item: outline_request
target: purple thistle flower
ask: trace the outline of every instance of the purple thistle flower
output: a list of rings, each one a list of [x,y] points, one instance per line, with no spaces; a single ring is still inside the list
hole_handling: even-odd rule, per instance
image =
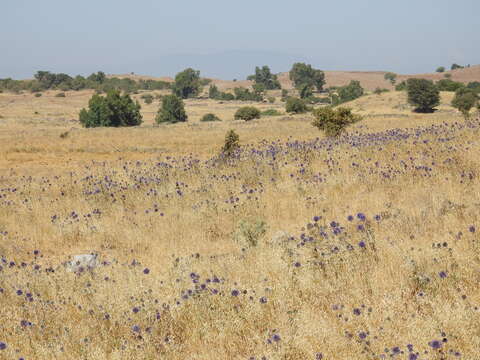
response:
[[[441,279],[442,277],[442,279],[447,277],[447,273],[444,271],[440,271],[442,272],[438,272],[440,273],[438,274]]]
[[[347,218],[347,220],[351,222],[352,220],[353,222],[354,217],[351,215],[350,214]]]
[[[231,295],[235,297],[239,295],[239,291],[237,290],[233,290],[231,293]]]
[[[366,216],[362,213],[358,213],[357,216],[358,219],[362,221],[365,221],[366,220]]]
[[[278,334],[274,334],[272,338],[273,341],[275,342],[279,342],[281,339],[279,335]]]
[[[4,350],[8,347],[7,346],[4,342],[0,342],[0,350]]]
[[[475,225],[474,227],[473,225],[469,227],[469,231],[472,233],[475,233],[476,230]]]
[[[267,303],[267,298],[265,297],[261,297],[260,299],[260,303],[263,304]]]
[[[132,328],[132,331],[137,333],[140,332],[140,327],[138,325],[134,325]]]
[[[358,244],[359,247],[361,248],[365,248],[366,247],[366,243],[364,241],[360,241]]]
[[[428,345],[434,349],[438,349],[442,347],[442,343],[441,342],[437,340],[434,340],[428,343]]]
[[[148,274],[150,273],[150,270],[147,268],[146,267],[143,271],[143,273],[147,275]]]

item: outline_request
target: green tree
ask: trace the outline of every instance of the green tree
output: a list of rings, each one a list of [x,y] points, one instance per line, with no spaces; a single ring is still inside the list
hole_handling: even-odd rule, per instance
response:
[[[445,72],[446,68],[445,70],[445,67],[441,66],[437,68],[436,71],[436,72],[441,73]]]
[[[355,80],[352,80],[349,85],[344,86],[340,87],[337,91],[339,97],[340,103],[342,103],[354,100],[360,97],[364,94],[364,90],[361,85],[359,81]]]
[[[273,74],[268,66],[263,66],[262,68],[258,67],[255,68],[255,74],[248,77],[247,80],[253,80],[257,84],[262,84],[266,90],[282,89],[279,81],[277,75]]]
[[[470,110],[478,103],[479,99],[478,95],[476,94],[474,90],[467,88],[460,88],[455,92],[455,96],[452,101],[452,106],[460,111],[463,115],[466,120],[468,120],[470,115]]]
[[[200,71],[197,71],[191,68],[189,68],[177,74],[175,78],[175,82],[172,88],[173,94],[183,99],[189,98],[197,96],[200,91],[201,86],[200,77]]]
[[[316,119],[312,123],[312,125],[325,132],[326,136],[338,136],[345,131],[346,127],[362,119],[359,115],[356,115],[352,113],[351,109],[343,107],[339,107],[338,109],[333,109],[331,106],[315,109],[313,113]]]
[[[456,82],[450,79],[440,79],[436,84],[437,88],[441,91],[447,91],[454,92],[458,89],[466,86],[464,84],[460,82]]]
[[[384,78],[385,80],[390,81],[391,84],[394,85],[395,85],[397,77],[397,74],[396,74],[392,72],[387,72],[386,74],[385,72]]]
[[[220,95],[220,92],[218,88],[215,84],[211,84],[209,88],[209,98],[212,99],[218,99]]]
[[[318,92],[322,90],[325,83],[325,75],[323,71],[312,68],[312,66],[304,63],[295,63],[290,71],[289,75],[290,79],[294,84],[294,86],[298,89],[305,84],[310,85],[317,88]]]
[[[219,117],[212,113],[208,113],[203,116],[200,121],[203,122],[208,122],[221,121],[221,119]]]
[[[291,113],[304,113],[307,111],[307,107],[304,100],[299,98],[293,97],[289,97],[286,102],[286,112]]]
[[[435,107],[439,105],[440,101],[440,94],[438,89],[433,82],[433,81],[422,79],[411,78],[407,80],[407,87],[408,101],[411,105],[415,107],[414,111],[419,112],[425,113],[429,112],[433,112]]]
[[[463,69],[465,67],[460,65],[459,65],[455,63],[451,65],[451,70]]]
[[[82,109],[79,116],[81,124],[87,128],[94,127],[98,127],[107,126],[111,127],[132,126],[136,126],[142,124],[142,116],[140,112],[141,107],[139,103],[132,100],[128,94],[121,95],[119,91],[112,91],[108,92],[106,96],[101,96],[95,93],[90,100],[88,109]]]
[[[157,123],[172,123],[183,122],[187,121],[188,117],[185,111],[183,100],[179,97],[173,94],[171,95],[167,95],[162,98],[162,104],[159,110],[155,119]]]
[[[301,99],[305,99],[313,96],[313,89],[312,85],[306,84],[302,84],[298,90],[299,90],[299,94]]]

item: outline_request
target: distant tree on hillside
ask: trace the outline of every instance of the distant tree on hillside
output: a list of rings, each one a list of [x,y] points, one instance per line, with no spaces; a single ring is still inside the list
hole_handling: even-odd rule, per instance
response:
[[[255,74],[248,77],[247,80],[253,80],[257,84],[263,85],[266,90],[282,89],[279,81],[277,75],[271,73],[269,66],[263,66],[262,68],[258,67],[255,68]]]
[[[440,102],[440,94],[438,89],[436,85],[431,80],[421,79],[412,78],[407,80],[407,87],[408,101],[411,105],[415,107],[414,111],[419,112],[425,113],[434,111],[434,107],[438,106]]]
[[[458,89],[457,90],[454,98],[451,103],[453,107],[457,109],[462,113],[466,120],[470,119],[469,118],[469,113],[471,109],[479,102],[479,98],[476,92],[472,89],[463,87]]]
[[[172,123],[183,122],[187,121],[188,117],[185,111],[183,100],[179,97],[174,94],[170,95],[167,95],[162,98],[162,104],[159,110],[155,119],[157,123]]]
[[[106,77],[105,73],[101,71],[96,72],[98,73],[93,73],[87,78],[88,80],[102,84],[105,81]]]
[[[437,68],[436,71],[436,72],[441,73],[445,72],[446,68],[445,70],[445,67],[441,66]]]
[[[456,90],[465,86],[464,84],[460,82],[456,82],[450,79],[444,79],[437,81],[436,85],[440,91],[446,91],[455,92]]]
[[[142,116],[140,112],[140,105],[138,102],[134,102],[128,94],[121,95],[119,91],[112,90],[105,96],[94,94],[89,102],[88,109],[82,109],[79,115],[80,121],[82,125],[88,128],[93,127],[100,127],[104,126],[111,127],[134,126],[142,124]]]
[[[354,100],[360,97],[364,94],[364,90],[359,81],[355,80],[352,80],[348,85],[340,87],[337,91],[338,99],[339,102],[342,103]]]
[[[385,80],[390,81],[391,84],[394,85],[395,85],[397,77],[397,74],[396,74],[392,72],[387,72],[386,74],[385,72],[384,78]]]
[[[451,65],[451,70],[463,69],[465,67],[460,65],[459,65],[455,63]]]
[[[289,76],[291,81],[293,81],[295,88],[300,89],[304,85],[309,85],[313,87],[316,87],[318,91],[322,90],[325,83],[325,75],[323,71],[314,68],[310,65],[303,63],[295,63],[290,71]]]
[[[177,96],[183,99],[189,98],[197,96],[199,92],[201,87],[200,76],[200,71],[197,71],[191,68],[189,68],[177,74],[175,78],[175,82],[172,88],[172,92]]]

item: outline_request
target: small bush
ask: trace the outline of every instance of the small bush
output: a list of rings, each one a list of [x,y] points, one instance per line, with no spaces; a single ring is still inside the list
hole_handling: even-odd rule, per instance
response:
[[[185,111],[183,100],[179,97],[175,95],[167,95],[162,98],[162,104],[159,110],[155,119],[157,123],[172,123],[183,122],[187,121],[188,117]]]
[[[352,124],[361,120],[361,117],[352,113],[351,109],[342,107],[335,109],[331,107],[323,107],[314,110],[315,119],[312,124],[312,125],[325,132],[326,136],[338,136],[345,131],[346,127]]]
[[[81,124],[88,128],[106,126],[110,127],[135,126],[142,124],[142,116],[140,112],[140,105],[138,102],[134,102],[128,94],[121,95],[119,91],[113,90],[108,92],[105,97],[95,94],[90,98],[88,109],[82,109],[79,116]]]
[[[432,81],[424,79],[418,79],[412,78],[407,80],[407,86],[408,100],[409,104],[415,107],[414,111],[419,112],[426,113],[433,112],[435,107],[439,105],[440,101],[440,96],[439,91],[436,85]]]
[[[268,109],[266,110],[261,112],[261,116],[276,116],[283,115],[280,112],[275,109]]]
[[[388,81],[393,85],[395,85],[397,76],[397,74],[390,72],[386,72],[384,76],[384,79]]]
[[[202,122],[206,122],[221,121],[221,119],[214,114],[212,113],[208,113],[203,116],[200,121]]]
[[[396,91],[405,91],[407,89],[407,85],[406,81],[402,81],[402,82],[396,85],[395,88]]]
[[[260,110],[254,107],[246,106],[238,109],[234,115],[235,119],[239,119],[247,121],[258,118],[260,118],[261,114]]]
[[[146,104],[150,104],[152,103],[154,98],[153,95],[149,94],[144,94],[140,97],[143,99]]]
[[[389,92],[389,90],[384,88],[383,89],[378,87],[374,90],[374,94],[381,95],[382,93]]]
[[[37,98],[42,96],[42,93],[38,92],[39,93],[35,93],[35,97],[37,97]]]
[[[287,99],[286,104],[286,112],[289,113],[304,113],[307,111],[307,107],[304,100],[295,97],[291,97]]]
[[[441,91],[445,91],[454,92],[461,88],[465,87],[465,85],[464,84],[460,82],[456,82],[450,79],[441,79],[443,80],[439,80],[436,84],[437,88]]]
[[[234,239],[241,244],[249,247],[253,247],[257,246],[259,241],[263,238],[266,233],[267,229],[267,225],[265,221],[261,220],[257,220],[250,222],[245,220],[241,220],[238,224],[234,235]]]
[[[445,70],[445,67],[441,66],[437,68],[436,71],[436,72],[441,73],[445,72],[446,68]]]
[[[479,99],[477,94],[471,89],[467,88],[461,88],[456,91],[454,99],[452,101],[452,106],[460,111],[463,115],[466,120],[468,120],[470,115],[469,113],[471,109],[477,104]]]
[[[232,130],[228,130],[230,131],[226,134],[224,145],[221,150],[222,154],[227,156],[231,156],[239,147],[239,135],[234,132],[236,131]]]
[[[267,99],[269,103],[273,103],[271,104],[275,103],[275,97],[268,97],[268,99]]]
[[[54,96],[60,98],[65,98],[66,96],[64,92],[59,92],[61,93],[58,93]]]

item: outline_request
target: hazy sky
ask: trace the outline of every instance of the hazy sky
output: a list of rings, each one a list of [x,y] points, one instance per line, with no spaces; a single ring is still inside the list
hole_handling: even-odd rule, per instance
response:
[[[252,73],[255,66],[267,64],[276,72],[287,71],[294,61],[306,61],[323,70],[389,70],[401,73],[431,72],[441,65],[480,63],[479,29],[480,21],[480,0],[293,0],[185,0],[181,1],[149,0],[0,0],[0,77],[27,78],[40,69],[73,74],[87,74],[99,70],[109,73],[123,73],[132,72],[157,76],[172,75],[186,67],[193,67],[201,71],[204,76],[241,79]]]

